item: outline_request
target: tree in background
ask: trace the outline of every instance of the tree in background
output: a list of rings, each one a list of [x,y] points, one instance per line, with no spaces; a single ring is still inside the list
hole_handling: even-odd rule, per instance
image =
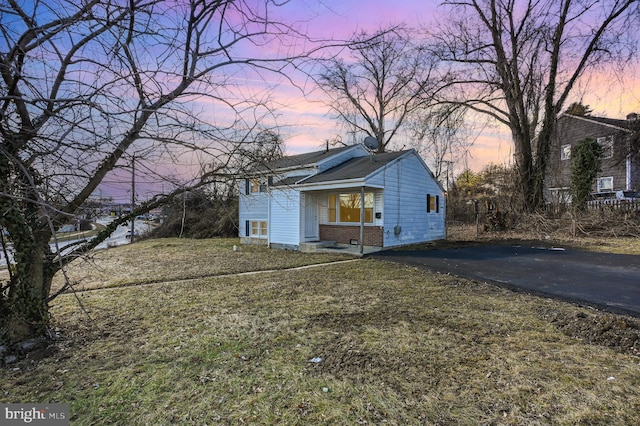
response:
[[[468,169],[456,177],[454,184],[447,194],[447,220],[452,223],[476,223],[476,227],[481,223],[493,230],[505,230],[511,226],[513,215],[515,180],[515,172],[513,168],[503,165],[489,164],[479,172],[474,172]]]
[[[430,109],[435,103],[435,96],[442,86],[442,79],[438,72],[438,59],[422,45],[414,30],[401,26],[379,29],[373,35],[363,32],[352,39],[347,51],[328,60],[324,61],[322,71],[317,78],[317,83],[331,99],[330,108],[340,121],[347,125],[351,132],[375,137],[378,142],[378,152],[384,152],[395,138],[416,115]]]
[[[579,142],[573,147],[571,155],[571,187],[570,191],[572,199],[572,206],[579,211],[583,211],[586,207],[586,203],[589,199],[601,165],[601,160],[603,149],[601,145],[594,139],[589,138]]]
[[[163,222],[149,234],[151,238],[159,238],[175,237],[196,238],[232,237],[238,236],[238,193],[240,173],[256,167],[263,166],[282,157],[283,153],[284,142],[278,133],[270,129],[257,130],[256,136],[249,140],[241,141],[241,148],[226,166],[236,172],[228,174],[227,180],[220,179],[202,188],[184,193],[167,204],[164,209],[166,213]]]
[[[202,188],[196,190],[184,193],[179,197],[173,198],[164,208],[166,213],[161,224],[152,230],[149,236],[153,238],[166,238],[173,237],[196,238],[233,237],[238,236],[238,195],[232,191],[219,191]]]
[[[105,0],[28,2],[0,1],[0,227],[9,234],[2,241],[5,250],[13,250],[15,263],[9,268],[10,280],[0,286],[0,342],[11,343],[45,335],[49,324],[49,303],[57,294],[50,294],[53,275],[76,257],[86,253],[110,235],[117,226],[183,192],[227,178],[232,159],[243,152],[243,141],[254,141],[256,122],[272,114],[262,92],[254,94],[237,89],[248,79],[260,78],[262,73],[285,75],[286,65],[299,58],[293,53],[277,57],[264,44],[284,43],[300,34],[292,27],[269,19],[273,2],[251,3],[239,0],[166,2],[161,0],[132,0],[120,3]],[[51,250],[50,242],[57,226],[73,216],[108,174],[121,167],[144,169],[146,175],[161,178],[186,171],[179,165],[201,165],[201,174],[182,177],[180,186],[171,194],[156,195],[138,209],[112,223],[94,238]]]
[[[469,169],[466,169],[456,177],[453,187],[450,189],[449,194],[461,197],[473,197],[481,192],[482,178],[482,173],[476,173]]]
[[[474,172],[470,169],[466,169],[456,177],[454,187],[450,194],[454,196],[466,198],[501,197],[511,197],[514,189],[514,169],[505,165],[487,164],[480,172]]]
[[[254,168],[258,166],[262,166],[280,158],[284,155],[284,142],[280,134],[273,130],[269,129],[262,129],[252,136],[250,140],[243,140],[241,144],[240,155],[235,156],[233,167],[240,171]]]
[[[413,122],[414,130],[414,141],[417,151],[430,166],[437,180],[444,183],[447,189],[453,181],[453,171],[455,167],[466,155],[471,147],[472,143],[466,140],[462,131],[465,125],[465,111],[461,108],[454,109],[443,105],[418,113],[419,119]]]
[[[585,105],[580,102],[574,102],[569,105],[569,106],[565,111],[565,113],[570,114],[576,116],[589,116],[593,112],[589,105]]]
[[[451,64],[452,74],[451,86],[457,90],[447,92],[456,95],[451,102],[492,118],[510,128],[514,145],[514,156],[524,211],[532,211],[544,205],[543,190],[552,134],[556,119],[580,78],[589,71],[615,62],[620,63],[636,54],[637,34],[629,30],[636,27],[639,17],[638,0],[620,0],[592,1],[576,0],[544,1],[447,0],[442,3],[450,8],[445,20],[431,32],[437,40],[437,51],[440,59]]]

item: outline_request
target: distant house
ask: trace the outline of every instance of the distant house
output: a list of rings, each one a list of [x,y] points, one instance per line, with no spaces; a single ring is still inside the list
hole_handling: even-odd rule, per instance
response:
[[[555,133],[551,145],[551,150],[545,183],[545,197],[550,202],[570,202],[570,195],[572,150],[579,142],[589,138],[596,140],[603,149],[601,169],[592,189],[592,195],[596,198],[619,198],[635,196],[640,188],[640,156],[638,152],[637,139],[640,128],[640,121],[637,114],[629,114],[626,120],[587,116],[576,116],[568,114],[563,114],[557,120]]]
[[[285,157],[248,173],[240,188],[239,215],[241,242],[263,244],[273,248],[312,251],[319,246],[346,245],[369,246],[380,249],[445,238],[445,196],[442,188],[415,150],[372,154],[363,144],[344,147]]]

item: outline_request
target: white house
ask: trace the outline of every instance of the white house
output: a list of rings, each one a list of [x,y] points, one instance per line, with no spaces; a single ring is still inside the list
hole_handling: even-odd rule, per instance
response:
[[[306,251],[310,251],[319,245],[347,244],[373,247],[381,249],[445,238],[445,200],[444,191],[420,156],[413,149],[399,152],[371,153],[363,144],[285,157],[247,174],[240,192],[239,219],[239,232],[242,243],[266,244],[270,247]]]

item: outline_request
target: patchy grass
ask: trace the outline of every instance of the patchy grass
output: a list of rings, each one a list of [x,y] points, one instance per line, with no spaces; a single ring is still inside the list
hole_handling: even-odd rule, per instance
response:
[[[588,236],[574,237],[570,237],[565,235],[545,236],[536,239],[525,233],[516,233],[510,232],[502,235],[498,234],[488,234],[476,241],[486,243],[519,244],[528,243],[533,245],[537,245],[549,247],[563,247],[579,250],[608,253],[640,255],[640,238],[631,236],[621,237],[592,237]]]
[[[561,247],[587,251],[618,254],[623,254],[640,255],[640,238],[631,236],[623,237],[578,237],[574,238],[565,236],[544,236],[540,237],[525,233],[507,232],[509,233],[488,233],[477,236],[470,236],[466,239],[457,239],[453,235],[451,239],[405,247],[402,249],[444,249],[470,245],[497,244],[512,244],[521,245],[526,244],[534,246],[549,247]]]
[[[627,254],[640,255],[640,238],[636,237],[610,237],[604,238],[584,237],[578,240],[569,241],[572,245],[572,247],[589,251],[623,254]]]
[[[298,252],[270,250],[263,246],[253,245],[239,245],[238,238],[218,239],[188,239],[169,238],[146,240],[123,246],[94,252],[88,257],[77,260],[68,267],[67,275],[77,290],[140,284],[188,279],[270,269],[281,269],[345,259],[344,255],[336,254],[305,254]],[[61,273],[54,280],[54,289],[59,288],[63,282]],[[237,251],[232,250],[235,244]]]
[[[28,359],[0,371],[0,402],[63,402],[71,405],[72,424],[381,424],[638,424],[640,420],[640,360],[637,346],[608,345],[611,340],[595,341],[573,323],[602,325],[598,318],[610,318],[632,331],[639,325],[634,319],[600,313],[475,282],[367,259],[300,270],[285,270],[251,275],[211,277],[178,282],[87,291],[77,294],[90,317],[81,312],[73,295],[63,295],[52,303],[53,322],[62,335],[50,352],[41,360]],[[179,243],[161,240],[147,242],[144,250],[128,253],[124,247],[104,252],[127,259],[132,281],[139,275],[145,283],[153,277],[145,256],[174,259],[182,249],[165,258],[161,245]],[[199,264],[230,262],[208,270],[242,268],[228,258],[226,242],[192,242],[203,246],[184,258]],[[246,260],[245,267],[269,269],[271,254],[275,265],[282,265],[280,252],[255,250],[258,260]],[[294,263],[315,262],[316,257],[288,252]]]

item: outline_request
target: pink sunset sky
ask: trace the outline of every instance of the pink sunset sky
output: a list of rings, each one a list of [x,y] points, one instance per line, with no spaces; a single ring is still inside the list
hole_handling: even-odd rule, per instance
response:
[[[296,27],[313,39],[347,39],[355,33],[363,31],[372,32],[382,27],[403,23],[410,27],[426,26],[436,17],[445,11],[438,6],[439,0],[294,0],[277,9],[276,19],[295,23]],[[298,86],[304,87],[305,94],[284,77],[265,73],[264,82],[254,77],[238,78],[238,83],[248,88],[246,94],[265,92],[276,109],[277,121],[265,124],[275,125],[285,142],[285,153],[291,155],[322,149],[326,141],[340,135],[344,141],[348,140],[341,126],[330,114],[326,96],[310,80],[297,82]],[[577,87],[564,107],[577,100],[591,107],[594,115],[615,118],[623,118],[631,112],[640,112],[640,75],[636,61],[633,66],[629,66],[623,76],[591,76],[591,80]],[[510,164],[512,160],[512,145],[510,131],[504,126],[490,121],[485,117],[477,117],[470,125],[474,130],[468,133],[467,142],[474,142],[467,157],[456,166],[454,173],[459,174],[465,166],[477,172],[488,164]],[[269,46],[275,52],[287,47]],[[237,93],[241,98],[246,93]],[[428,165],[431,159],[425,158]]]
[[[361,30],[372,31],[391,24],[404,23],[411,27],[425,25],[444,10],[438,7],[439,1],[412,0],[389,1],[385,0],[327,0],[318,2],[308,1],[290,3],[291,8],[303,8],[296,11],[301,14],[319,13],[308,25],[310,34],[315,37],[347,38],[352,34]],[[285,138],[287,154],[294,154],[315,150],[323,146],[324,141],[340,134],[340,125],[331,117],[322,92],[316,89],[304,97],[283,81],[274,94],[275,100],[280,107],[280,124],[285,125],[281,131]],[[637,64],[629,67],[623,76],[592,76],[588,86],[577,87],[566,106],[575,101],[581,101],[593,110],[593,115],[614,118],[623,118],[631,112],[640,112],[640,78]],[[467,160],[470,169],[477,171],[489,163],[510,163],[512,155],[512,145],[509,130],[504,126],[490,122],[484,117],[479,117],[478,122],[474,123],[475,132],[467,136],[473,144]]]

